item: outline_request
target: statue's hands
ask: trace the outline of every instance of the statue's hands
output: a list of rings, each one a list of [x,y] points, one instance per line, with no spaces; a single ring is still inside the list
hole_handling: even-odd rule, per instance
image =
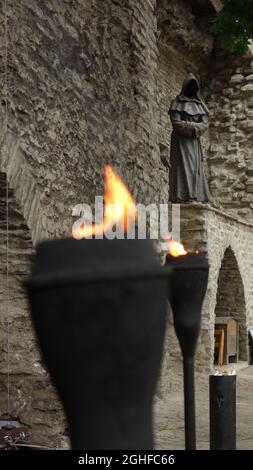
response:
[[[181,119],[181,117],[180,113],[176,112],[172,112],[171,114],[170,112],[171,123],[172,121],[173,128],[178,134],[187,137],[193,137],[194,135],[194,123],[189,121],[185,121]]]
[[[195,127],[195,133],[197,137],[200,137],[207,131],[208,127],[208,121],[207,116],[199,116],[198,121],[200,122],[194,123]]]

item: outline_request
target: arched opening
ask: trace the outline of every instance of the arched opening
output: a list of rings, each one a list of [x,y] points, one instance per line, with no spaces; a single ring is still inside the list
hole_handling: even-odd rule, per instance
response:
[[[8,187],[8,260],[7,256],[7,181],[5,172],[0,172],[0,427],[4,421],[9,416],[31,429],[33,439],[43,444],[53,444],[60,445],[65,429],[65,423],[59,402],[45,372],[41,366],[41,361],[30,317],[26,298],[22,283],[29,276],[33,247],[31,232],[25,220],[12,188]],[[7,275],[7,263],[8,265],[8,278]]]
[[[22,287],[22,283],[30,273],[30,262],[33,250],[31,234],[16,200],[12,189],[8,186],[8,202],[7,198],[7,181],[5,172],[0,172],[0,334],[0,415],[5,417],[9,413],[13,418],[17,417],[25,400],[23,394],[25,380],[29,375],[31,368],[31,362],[29,355],[32,349],[32,329],[26,305],[25,294]],[[8,203],[8,222],[7,219],[7,201]],[[20,377],[23,382],[20,386]]]
[[[248,347],[246,317],[246,311],[243,284],[237,261],[231,247],[226,249],[219,274],[215,313],[215,349],[214,353],[216,362],[220,365],[239,361],[248,361]]]

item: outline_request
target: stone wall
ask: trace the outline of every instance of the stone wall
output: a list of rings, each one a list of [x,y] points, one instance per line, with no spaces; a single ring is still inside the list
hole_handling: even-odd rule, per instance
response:
[[[192,12],[192,7],[191,3],[180,0],[172,0],[169,2],[166,0],[158,0],[157,10],[158,24],[158,44],[159,56],[158,60],[159,118],[158,136],[161,159],[165,166],[165,171],[168,183],[170,143],[170,136],[172,129],[168,114],[168,110],[171,102],[181,90],[183,81],[189,72],[193,72],[199,80],[202,90],[205,86],[213,47],[213,38],[208,32],[208,16],[201,17],[201,21],[197,22],[195,17]],[[203,143],[204,149],[208,146],[208,136],[206,135]]]
[[[253,220],[253,180],[252,157],[253,101],[253,62],[252,57],[243,57],[229,54],[220,49],[217,44],[214,50],[212,37],[207,34],[208,29],[207,22],[208,16],[199,18],[192,14],[192,2],[159,0],[158,5],[158,37],[159,59],[158,63],[159,103],[159,128],[158,126],[160,154],[168,175],[171,127],[168,116],[168,109],[171,101],[180,91],[182,82],[188,72],[193,72],[199,80],[202,86],[202,93],[210,111],[210,125],[209,130],[202,142],[204,150],[206,173],[208,177],[212,204],[219,208],[223,208],[233,215]]]
[[[72,207],[79,203],[93,203],[95,195],[102,195],[102,168],[105,163],[112,162],[138,201],[146,203],[167,202],[168,196],[169,143],[171,130],[167,112],[170,102],[180,90],[185,75],[191,71],[199,78],[211,111],[210,133],[204,141],[205,155],[211,143],[208,159],[211,192],[215,203],[237,215],[251,217],[251,133],[252,65],[249,59],[217,57],[212,64],[213,41],[207,30],[206,15],[199,20],[192,13],[193,2],[170,0],[46,0],[7,0],[7,12],[3,1],[0,6],[0,75],[5,85],[6,38],[7,42],[7,86],[1,87],[0,124],[1,238],[0,244],[1,270],[0,302],[1,306],[0,414],[7,414],[7,343],[6,328],[10,330],[10,412],[32,428],[34,439],[46,444],[63,446],[66,436],[65,422],[60,407],[41,362],[30,323],[27,305],[20,283],[29,273],[30,259],[34,244],[41,239],[71,233]],[[182,206],[182,232],[186,242],[190,240],[199,246],[206,242],[210,256],[211,269],[198,354],[198,366],[208,372],[212,365],[214,319],[219,272],[226,249],[231,249],[236,261],[233,266],[236,280],[241,279],[245,304],[244,308],[246,327],[252,326],[252,262],[247,253],[253,248],[252,227],[210,207]],[[182,387],[181,357],[170,319],[166,343],[161,393],[165,393],[178,382]],[[6,236],[6,176],[9,184],[10,210],[10,275],[9,325],[6,324]],[[7,38],[5,34],[5,14],[7,14]],[[239,236],[242,245],[235,243]]]
[[[252,157],[253,103],[253,63],[252,58],[228,55],[218,50],[211,68],[211,79],[207,93],[208,104],[210,111],[210,149],[208,160],[210,175],[209,184],[213,199],[216,205],[223,208],[228,212],[251,221],[253,220],[253,161]]]
[[[28,311],[26,299],[23,291],[22,284],[29,274],[33,248],[31,234],[23,217],[12,190],[8,190],[8,259],[7,255],[7,216],[6,205],[7,199],[6,174],[0,172],[0,296],[1,300],[0,305],[0,416],[9,414],[12,418],[18,417],[20,422],[32,429],[34,441],[42,441],[50,443],[49,434],[56,444],[64,444],[65,422],[60,411],[61,407],[56,397],[54,390],[42,365]]]
[[[38,239],[70,234],[72,222],[72,207],[79,203],[94,203],[94,195],[101,195],[103,190],[103,164],[112,162],[138,201],[147,203],[167,200],[167,181],[164,176],[157,143],[157,57],[155,0],[54,0],[9,0],[0,4],[0,74],[4,85],[1,89],[0,112],[0,172],[7,177],[10,190],[29,238],[29,254]],[[23,236],[20,231],[20,245],[16,237],[17,252],[11,264],[10,287],[13,298],[9,299],[10,347],[10,412],[32,428],[33,438],[44,444],[57,445],[64,441],[65,425],[60,407],[40,361],[30,323],[26,301],[16,278],[22,265],[23,278],[29,274],[29,266],[23,246]],[[0,414],[7,414],[6,387],[7,362],[6,347],[6,324],[2,328],[1,349]],[[6,288],[4,283],[1,288],[1,304],[6,295]],[[6,74],[6,46],[7,50],[7,87],[5,86]],[[6,308],[6,302],[3,306],[3,319]],[[4,238],[0,244],[4,252]],[[7,17],[7,37],[5,29]]]
[[[8,128],[11,135],[6,137],[6,147],[2,153],[8,155],[10,146],[14,150],[16,166],[22,165],[23,171],[29,178],[32,192],[37,191],[40,207],[35,211],[43,221],[45,236],[71,232],[71,210],[74,205],[81,202],[93,202],[95,194],[102,194],[102,168],[105,163],[112,162],[126,182],[141,202],[165,197],[162,168],[157,145],[157,83],[156,78],[157,60],[155,0],[75,1],[47,0],[43,2],[36,0],[21,1],[9,0],[8,4]],[[2,167],[8,171],[12,156],[2,157]],[[4,74],[4,50],[1,51],[0,72]],[[1,12],[2,18],[4,13],[2,4]],[[4,93],[3,89],[3,114],[4,110]],[[12,170],[8,177],[12,179]]]
[[[167,183],[167,192],[169,188],[170,137],[172,129],[168,113],[170,103],[181,90],[182,84],[187,74],[191,72],[195,74],[204,92],[213,49],[213,38],[208,32],[208,27],[207,23],[209,15],[205,13],[197,22],[192,10],[193,2],[187,2],[183,0],[173,0],[169,1],[163,0],[158,0],[157,5],[158,35],[158,94],[159,112],[158,133],[160,157],[164,166],[163,173]],[[159,397],[164,397],[172,387],[180,385],[182,388],[182,379],[181,356],[173,326],[172,312],[169,312],[163,363],[160,386],[158,392]],[[209,144],[209,138],[208,134],[201,140],[205,157],[206,172],[208,172],[207,159]]]
[[[253,324],[252,301],[252,280],[249,275],[242,278],[242,270],[249,269],[252,264],[247,258],[252,246],[251,227],[238,222],[238,233],[230,234],[231,224],[236,228],[237,224],[236,219],[228,219],[226,214],[252,221],[252,151],[251,101],[253,94],[252,86],[253,80],[253,63],[252,58],[231,55],[222,51],[218,45],[214,49],[212,39],[207,33],[206,23],[193,16],[191,7],[194,2],[173,2],[159,1],[158,5],[159,53],[159,104],[160,112],[158,132],[161,158],[169,170],[169,159],[171,126],[168,117],[168,108],[171,100],[180,90],[182,81],[187,73],[191,71],[197,76],[202,86],[202,94],[210,110],[210,128],[202,142],[205,160],[205,170],[208,177],[211,196],[211,206],[221,209],[220,217],[209,205],[206,213],[200,205],[193,209],[188,206],[182,209],[182,241],[189,245],[190,239],[193,247],[208,248],[210,255],[211,269],[201,337],[197,358],[197,367],[199,371],[211,371],[213,366],[215,306],[217,315],[234,302],[234,308],[229,309],[229,313],[240,322],[240,359],[247,359],[247,329]],[[182,386],[181,355],[174,332],[172,315],[170,314],[160,393],[162,395],[172,388]],[[236,247],[236,236],[243,246],[243,256],[238,251],[242,248]],[[232,236],[232,241],[233,248],[228,246]],[[223,275],[229,271],[230,275]]]
[[[210,268],[208,286],[203,308],[201,333],[196,356],[196,370],[206,374],[213,370],[214,342],[214,331],[215,315],[225,312],[239,321],[241,327],[240,342],[240,353],[241,359],[248,360],[248,342],[247,331],[253,324],[253,226],[208,205],[196,204],[194,205],[181,205],[181,231],[182,241],[188,249],[193,250],[197,248],[208,250]],[[181,357],[177,339],[174,334],[171,317],[168,333],[164,376],[167,376],[166,385],[163,381],[163,392],[182,386],[182,369],[180,369]],[[230,272],[226,280],[226,290],[222,284],[224,271]]]

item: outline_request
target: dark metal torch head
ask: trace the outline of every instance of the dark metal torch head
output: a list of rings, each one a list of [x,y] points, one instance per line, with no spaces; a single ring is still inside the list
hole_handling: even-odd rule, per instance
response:
[[[151,241],[143,240],[80,240],[66,239],[44,242],[38,246],[32,276],[27,285],[33,321],[45,362],[62,400],[68,421],[72,446],[75,449],[150,449],[153,444],[152,419],[152,404],[160,369],[166,318],[167,288],[169,268],[163,268],[158,264]]]
[[[173,312],[175,329],[182,351],[183,357],[194,357],[195,351],[200,330],[201,320],[201,314],[202,306],[207,287],[209,267],[206,253],[187,253],[186,255],[175,257],[168,254],[165,263],[173,268],[173,273],[170,280],[170,301]]]

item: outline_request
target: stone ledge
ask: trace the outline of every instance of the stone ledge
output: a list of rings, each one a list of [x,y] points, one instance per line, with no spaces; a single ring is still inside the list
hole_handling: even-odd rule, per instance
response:
[[[253,228],[253,223],[251,223],[240,218],[226,213],[221,210],[214,207],[209,204],[197,203],[191,203],[187,204],[179,204],[181,210],[181,208],[185,209],[187,208],[197,210],[213,212],[221,216],[226,219],[230,220],[237,223],[248,227]]]

